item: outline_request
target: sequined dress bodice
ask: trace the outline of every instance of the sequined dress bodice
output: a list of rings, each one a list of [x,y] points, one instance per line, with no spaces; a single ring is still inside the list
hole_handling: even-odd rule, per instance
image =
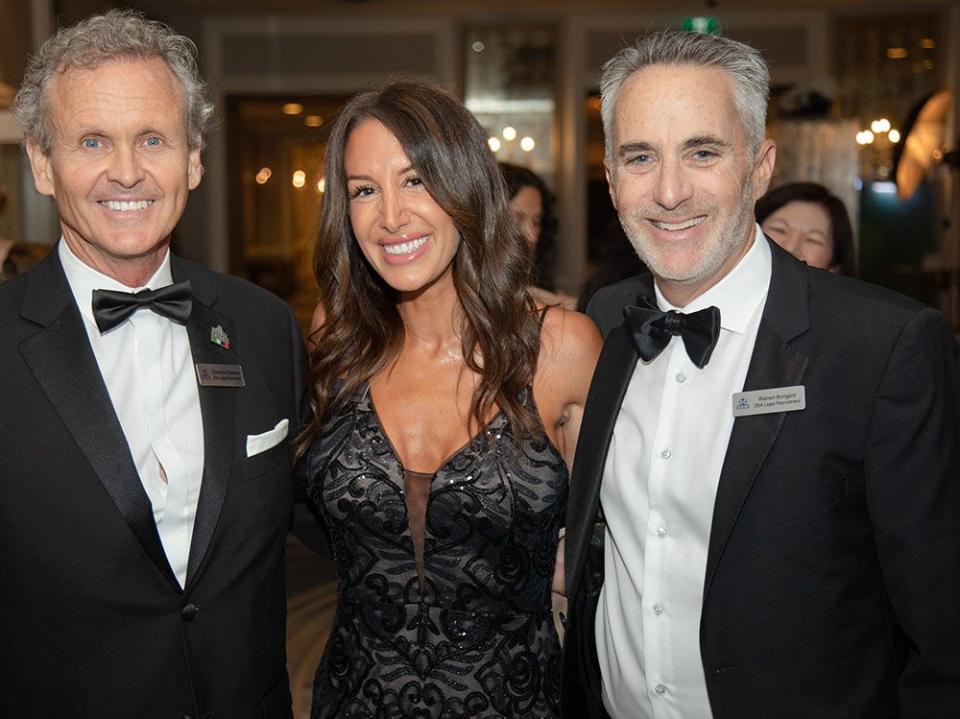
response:
[[[305,458],[306,493],[329,529],[339,580],[337,613],[315,681],[312,717],[352,718],[537,718],[558,716],[560,649],[552,618],[550,590],[559,528],[563,521],[567,491],[567,469],[561,456],[542,431],[516,444],[510,423],[502,412],[431,475],[405,471],[379,421],[367,390],[363,390],[331,418]]]

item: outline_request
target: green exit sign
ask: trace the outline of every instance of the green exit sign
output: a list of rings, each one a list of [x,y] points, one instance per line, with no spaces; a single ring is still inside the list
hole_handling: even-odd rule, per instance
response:
[[[716,18],[707,16],[694,16],[683,19],[682,29],[686,31],[709,34],[719,34],[719,23]]]

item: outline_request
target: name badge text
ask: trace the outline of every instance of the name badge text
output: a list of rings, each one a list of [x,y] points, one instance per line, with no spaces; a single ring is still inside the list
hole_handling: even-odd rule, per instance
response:
[[[734,393],[732,397],[733,416],[736,417],[801,410],[805,409],[805,386],[791,386]]]
[[[196,363],[196,368],[198,379],[201,386],[229,387],[245,387],[245,382],[241,365],[224,364]]]

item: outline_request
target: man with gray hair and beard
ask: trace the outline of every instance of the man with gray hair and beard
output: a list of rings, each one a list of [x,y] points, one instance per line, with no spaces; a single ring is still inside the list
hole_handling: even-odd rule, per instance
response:
[[[897,294],[802,264],[764,237],[753,218],[754,201],[765,192],[775,164],[775,146],[764,138],[768,69],[756,49],[719,37],[669,31],[656,33],[619,52],[604,68],[601,86],[609,190],[624,229],[650,272],[600,291],[587,310],[605,333],[605,343],[585,408],[573,472],[566,533],[565,566],[571,613],[566,638],[562,715],[571,719],[612,716],[618,719],[960,717],[960,382],[957,344],[940,313]]]
[[[291,709],[285,662],[285,541],[293,500],[288,433],[297,426],[304,379],[301,338],[294,316],[280,299],[246,282],[218,274],[170,254],[170,236],[202,174],[200,155],[213,107],[197,71],[194,44],[168,27],[128,11],[111,11],[57,32],[31,60],[15,104],[37,190],[55,201],[62,235],[44,262],[0,286],[0,548],[0,646],[0,715],[7,717],[79,718],[290,717]]]

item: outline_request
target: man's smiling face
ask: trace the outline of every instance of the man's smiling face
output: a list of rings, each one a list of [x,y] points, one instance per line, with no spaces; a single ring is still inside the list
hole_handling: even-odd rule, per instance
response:
[[[611,198],[626,232],[639,255],[655,275],[662,290],[678,304],[684,304],[720,280],[749,249],[754,227],[753,203],[767,188],[775,155],[772,143],[766,140],[755,154],[750,149],[743,123],[735,105],[731,79],[722,69],[689,65],[652,65],[633,73],[624,82],[617,97],[612,121],[611,156],[606,169]]]
[[[64,239],[76,256],[95,269],[125,282],[131,266],[156,269],[164,255],[173,229],[183,212],[189,191],[197,186],[201,178],[200,149],[189,148],[183,94],[172,72],[160,58],[140,59],[112,59],[92,68],[71,68],[55,75],[47,89],[48,103],[47,121],[52,141],[48,153],[35,144],[27,144],[37,190],[55,198]]]

